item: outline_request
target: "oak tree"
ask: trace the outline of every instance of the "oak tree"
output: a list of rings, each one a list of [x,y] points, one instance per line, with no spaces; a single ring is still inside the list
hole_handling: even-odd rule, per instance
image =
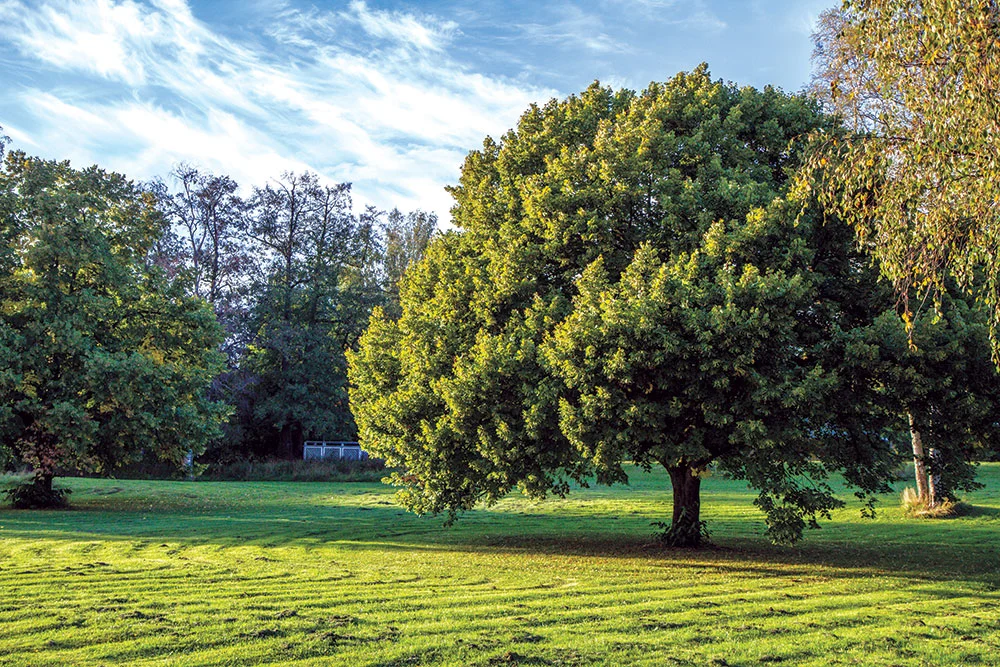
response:
[[[121,176],[92,167],[78,172],[66,162],[45,161],[14,150],[7,155],[0,173],[0,363],[0,434],[4,446],[34,470],[33,493],[17,496],[42,502],[61,500],[52,490],[52,477],[59,471],[87,470],[108,473],[148,452],[178,465],[189,450],[199,451],[217,432],[225,407],[206,398],[207,383],[221,369],[220,330],[206,301],[185,295],[183,288],[147,259],[165,224],[152,195]]]
[[[773,89],[740,88],[712,80],[705,66],[637,93],[593,86],[579,96],[529,109],[499,143],[489,139],[466,158],[452,213],[459,230],[439,237],[401,283],[402,314],[397,322],[377,310],[357,352],[350,355],[353,407],[364,447],[406,470],[394,478],[408,507],[421,512],[455,512],[499,498],[518,486],[532,496],[567,492],[570,481],[626,482],[626,461],[667,467],[674,486],[674,518],[665,536],[673,544],[697,544],[701,539],[699,476],[715,466],[757,488],[773,539],[792,542],[839,502],[823,480],[836,469],[864,492],[883,490],[895,456],[879,425],[839,414],[830,398],[842,387],[833,335],[871,321],[871,308],[860,302],[876,277],[854,250],[850,232],[798,214],[798,205],[784,200],[801,153],[794,139],[829,123],[809,100]]]

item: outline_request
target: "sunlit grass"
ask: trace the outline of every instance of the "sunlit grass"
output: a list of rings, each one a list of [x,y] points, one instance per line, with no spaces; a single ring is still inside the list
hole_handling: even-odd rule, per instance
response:
[[[797,548],[772,547],[760,535],[764,527],[743,485],[714,477],[705,481],[704,512],[716,546],[702,551],[670,551],[654,546],[649,523],[668,515],[670,494],[666,474],[636,472],[632,486],[574,491],[569,498],[538,504],[516,498],[466,516],[450,529],[439,519],[409,515],[392,504],[392,490],[377,484],[177,482],[71,480],[73,511],[51,512],[0,511],[0,665],[206,664],[491,665],[693,664],[886,665],[996,664],[1000,643],[1000,465],[986,465],[980,474],[988,488],[970,497],[971,513],[949,521],[904,519],[896,497],[888,498],[876,521],[860,519],[856,505],[839,513]]]

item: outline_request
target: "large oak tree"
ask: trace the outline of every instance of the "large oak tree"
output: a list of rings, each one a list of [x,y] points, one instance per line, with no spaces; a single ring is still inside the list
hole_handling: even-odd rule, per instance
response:
[[[850,228],[802,210],[789,187],[801,155],[794,139],[829,124],[810,100],[771,89],[739,88],[712,80],[705,66],[637,94],[593,86],[580,95],[529,109],[500,143],[489,139],[466,158],[452,213],[459,230],[439,237],[403,280],[399,321],[376,311],[356,353],[350,355],[353,407],[363,446],[406,470],[394,478],[411,510],[454,513],[501,497],[517,487],[534,497],[567,492],[570,481],[627,482],[625,462],[666,467],[674,490],[673,521],[664,535],[671,544],[694,545],[701,541],[699,479],[714,467],[755,487],[773,539],[791,542],[839,503],[824,480],[836,470],[864,494],[885,490],[895,458],[891,420],[850,397],[855,387],[841,374],[856,336],[893,302],[868,261],[857,253]]]

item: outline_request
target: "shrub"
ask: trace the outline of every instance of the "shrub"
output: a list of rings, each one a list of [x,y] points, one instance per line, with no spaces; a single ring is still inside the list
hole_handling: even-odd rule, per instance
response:
[[[47,486],[37,479],[17,482],[14,486],[3,491],[3,494],[15,509],[60,509],[68,506],[68,495],[72,493],[70,489]]]
[[[952,518],[965,512],[967,508],[966,504],[950,499],[944,499],[931,506],[919,498],[916,491],[911,487],[906,487],[902,493],[901,504],[905,515],[914,518]]]

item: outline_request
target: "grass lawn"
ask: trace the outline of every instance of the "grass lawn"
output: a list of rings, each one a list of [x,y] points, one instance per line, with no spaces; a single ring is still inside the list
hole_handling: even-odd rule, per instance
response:
[[[854,503],[795,548],[773,547],[761,536],[763,525],[743,484],[712,477],[703,484],[703,511],[717,546],[697,552],[652,547],[650,521],[669,518],[670,494],[666,473],[635,473],[631,486],[576,491],[567,499],[536,504],[517,498],[467,515],[450,529],[440,519],[408,515],[392,503],[392,490],[379,484],[186,482],[67,479],[74,510],[52,512],[0,510],[0,665],[232,665],[272,663],[308,665],[766,665],[905,665],[1000,664],[1000,464],[980,469],[987,488],[969,497],[975,511],[954,520],[904,520],[890,497],[874,521],[861,519]]]

